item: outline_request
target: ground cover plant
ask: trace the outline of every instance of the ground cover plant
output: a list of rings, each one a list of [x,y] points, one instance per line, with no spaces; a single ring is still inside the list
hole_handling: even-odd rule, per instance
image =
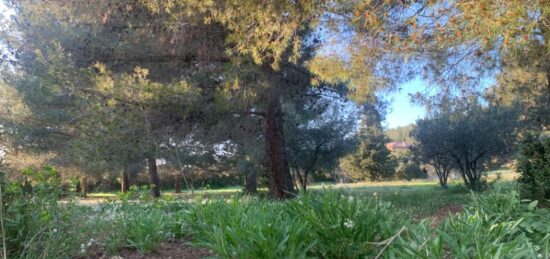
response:
[[[211,256],[226,258],[304,258],[308,257],[337,258],[379,257],[428,258],[469,257],[498,258],[504,255],[514,258],[548,258],[550,234],[549,210],[538,206],[538,201],[521,200],[512,183],[503,183],[483,193],[472,193],[467,188],[456,186],[442,190],[435,181],[432,185],[337,188],[330,186],[299,195],[294,199],[282,202],[245,195],[196,197],[192,199],[181,198],[150,199],[148,188],[133,188],[129,195],[121,196],[121,200],[82,205],[72,198],[59,203],[59,197],[18,193],[18,197],[14,197],[15,187],[8,188],[4,219],[6,223],[9,258],[25,258],[94,257],[102,254],[115,255],[125,251],[132,251],[145,256],[157,253],[161,243],[184,238],[199,248],[206,248]],[[439,216],[435,211],[452,205],[460,205],[463,209]]]

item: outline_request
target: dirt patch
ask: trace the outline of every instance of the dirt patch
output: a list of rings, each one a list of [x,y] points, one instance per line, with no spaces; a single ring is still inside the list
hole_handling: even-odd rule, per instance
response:
[[[138,251],[134,250],[125,250],[121,251],[118,255],[107,255],[101,252],[86,258],[95,259],[177,259],[181,258],[188,259],[196,259],[210,257],[215,256],[209,249],[192,246],[190,239],[176,239],[162,242],[156,252],[148,254],[142,255]]]
[[[450,214],[454,214],[462,212],[463,208],[463,205],[452,204],[436,210],[432,216],[432,221],[431,225],[432,227],[436,227],[443,222],[445,218],[449,216]]]

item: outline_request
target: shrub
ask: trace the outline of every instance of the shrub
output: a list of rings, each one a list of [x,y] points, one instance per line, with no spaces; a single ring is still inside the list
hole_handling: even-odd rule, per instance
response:
[[[397,179],[400,180],[405,180],[409,181],[415,179],[426,179],[428,176],[426,171],[422,170],[420,166],[417,162],[409,161],[409,162],[401,164],[400,165],[396,172]]]
[[[527,134],[523,139],[519,147],[519,152],[517,160],[516,170],[520,175],[518,181],[522,196],[533,199],[550,199],[550,137],[546,136],[539,136],[531,134]]]
[[[39,170],[31,169],[24,169],[21,178],[12,181],[8,181],[2,178],[0,182],[3,192],[3,210],[6,244],[9,258],[64,258],[77,253],[81,243],[88,242],[87,237],[80,233],[85,224],[80,219],[87,213],[88,209],[75,206],[71,201],[63,204],[58,202],[60,196],[69,194],[62,188],[59,174],[51,167],[45,167]]]

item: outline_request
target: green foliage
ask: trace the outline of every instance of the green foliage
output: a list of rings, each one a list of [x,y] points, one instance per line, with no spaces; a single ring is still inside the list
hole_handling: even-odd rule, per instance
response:
[[[515,133],[519,125],[515,120],[517,116],[516,110],[507,107],[490,105],[486,106],[479,104],[477,100],[473,100],[456,107],[448,107],[442,108],[434,113],[431,118],[422,119],[417,122],[417,128],[412,132],[419,144],[413,149],[420,159],[432,165],[442,173],[451,169],[455,169],[461,173],[467,187],[474,190],[481,190],[486,186],[482,179],[484,167],[496,160],[501,163],[508,160],[513,150],[516,137]]]
[[[485,258],[493,258],[505,255],[513,257],[534,257],[548,255],[550,232],[547,215],[548,210],[536,208],[536,203],[527,203],[520,201],[516,192],[497,192],[481,196],[472,193],[472,204],[459,214],[450,217],[437,226],[431,226],[430,222],[425,220],[412,224],[406,214],[374,197],[341,195],[337,192],[303,195],[294,200],[283,203],[244,199],[216,200],[193,206],[187,213],[187,225],[197,239],[198,243],[206,246],[222,257],[254,258],[274,258],[287,257],[294,258],[317,257],[343,258],[372,257],[379,255],[387,257],[422,258],[472,257],[479,255]]]
[[[64,257],[68,254],[72,254],[79,249],[81,243],[87,242],[85,234],[92,228],[86,228],[86,223],[81,220],[89,210],[85,208],[77,207],[70,201],[64,204],[57,202],[61,195],[67,192],[61,188],[58,172],[53,168],[48,166],[41,170],[29,169],[24,170],[23,177],[13,181],[8,181],[2,177],[0,184],[2,184],[4,210],[3,214],[7,245],[8,256],[24,258],[55,258]],[[81,233],[74,230],[84,231]]]
[[[390,152],[385,145],[387,139],[384,135],[378,134],[380,135],[370,135],[361,138],[357,151],[346,156],[340,160],[340,167],[343,172],[343,175],[354,181],[368,180],[375,181],[392,178],[394,176],[396,163],[392,158]]]
[[[285,113],[288,114],[285,120],[285,130],[286,142],[289,164],[302,188],[308,185],[308,176],[320,176],[326,173],[332,173],[337,166],[339,158],[350,152],[355,146],[356,139],[352,136],[356,122],[356,117],[352,114],[346,114],[341,107],[343,100],[334,98],[329,99],[309,100],[298,100],[306,102],[303,104],[297,102],[286,105]]]
[[[519,147],[519,151],[515,170],[520,174],[518,181],[522,195],[531,199],[550,199],[550,137],[542,135],[536,135],[529,133],[521,140]]]
[[[223,200],[212,201],[204,205],[196,205],[189,215],[187,221],[199,243],[205,245],[221,256],[226,257],[251,258],[300,258],[311,257],[352,258],[359,256],[376,255],[382,246],[375,244],[393,235],[399,230],[400,225],[396,224],[398,216],[389,210],[389,205],[373,201],[355,200],[353,196],[343,196],[335,192],[321,194],[305,195],[286,203],[249,200],[231,200],[227,202]]]
[[[362,106],[362,114],[360,126],[358,132],[358,146],[356,151],[340,159],[340,168],[344,177],[355,181],[368,179],[372,181],[378,181],[384,179],[388,179],[393,177],[395,173],[396,162],[392,157],[390,151],[386,148],[385,144],[389,142],[387,137],[383,133],[381,124],[384,107],[384,103],[378,100],[372,104],[366,104]]]
[[[409,239],[408,244],[404,244],[401,249],[395,250],[397,254],[403,257],[430,258],[445,258],[449,256],[463,258],[478,257],[483,258],[498,258],[505,255],[514,258],[546,258],[550,252],[549,242],[550,236],[550,229],[548,225],[547,209],[536,209],[532,202],[527,204],[521,202],[517,193],[497,193],[481,196],[474,195],[472,205],[465,208],[464,212],[451,216],[436,228],[436,235],[430,227],[422,226],[407,233]]]
[[[354,258],[375,256],[382,251],[383,243],[400,231],[401,226],[409,224],[408,220],[393,212],[390,204],[374,199],[365,200],[361,197],[340,195],[334,191],[317,196],[311,195],[302,197],[288,205],[291,211],[302,221],[310,224],[309,229],[310,239],[317,244],[309,250],[312,256],[324,258]]]
[[[103,221],[103,235],[98,239],[103,242],[108,253],[113,254],[125,248],[135,249],[141,253],[146,253],[156,251],[161,241],[166,239],[180,237],[182,236],[181,228],[182,224],[181,219],[182,214],[177,214],[173,212],[181,207],[177,203],[173,203],[169,206],[161,201],[151,202],[143,201],[138,204],[134,204],[125,202],[121,204],[109,204],[102,208],[102,212],[95,216]]]
[[[421,168],[419,163],[412,161],[411,161],[404,163],[400,164],[396,170],[396,178],[399,180],[407,180],[409,181],[415,179],[425,179],[428,177],[427,172],[426,172]]]
[[[151,198],[150,194],[151,190],[150,186],[144,185],[145,186],[140,186],[132,185],[131,187],[130,185],[128,192],[125,193],[123,192],[118,193],[118,197],[121,201],[126,202],[130,200],[135,200],[147,202],[151,200]]]

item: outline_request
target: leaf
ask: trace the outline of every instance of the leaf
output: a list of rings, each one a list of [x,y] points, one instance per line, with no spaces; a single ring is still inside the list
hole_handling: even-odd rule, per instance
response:
[[[538,200],[536,200],[531,202],[530,202],[528,206],[528,210],[532,210],[531,211],[535,209],[538,203]]]

